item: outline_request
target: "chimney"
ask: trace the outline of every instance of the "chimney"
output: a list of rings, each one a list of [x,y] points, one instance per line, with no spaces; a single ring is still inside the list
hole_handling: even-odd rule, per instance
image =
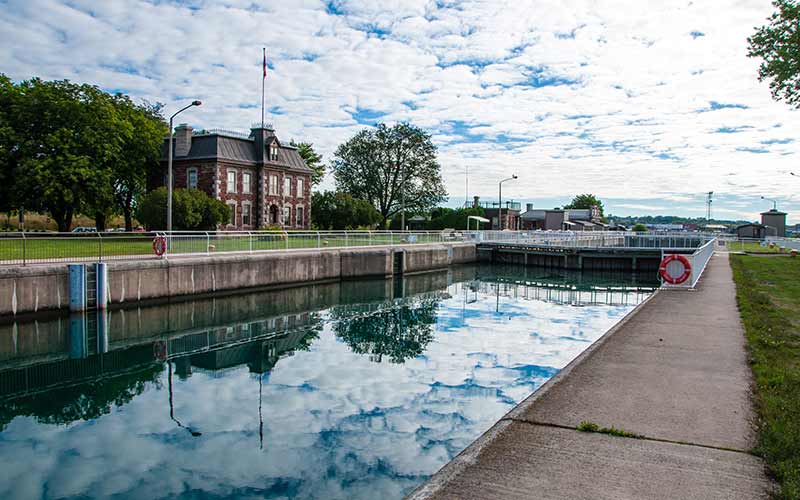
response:
[[[473,207],[474,208],[479,208],[480,206],[480,197],[478,196],[474,196]]]
[[[191,146],[193,128],[182,122],[175,130],[175,138],[174,155],[177,157],[188,156]]]
[[[527,203],[526,206],[526,211],[533,211],[534,209],[534,204],[532,203]]]
[[[254,139],[254,141],[256,152],[256,161],[261,164],[269,157],[265,149],[268,142],[271,142],[271,138],[275,135],[271,125],[266,125],[263,127],[259,124],[254,124],[251,128],[250,137]]]

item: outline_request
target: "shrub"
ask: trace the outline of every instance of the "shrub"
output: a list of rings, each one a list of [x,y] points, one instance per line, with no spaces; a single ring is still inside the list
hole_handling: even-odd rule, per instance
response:
[[[202,191],[195,189],[176,189],[173,193],[173,230],[211,230],[230,219],[230,208],[221,201],[211,197]],[[167,188],[161,187],[141,197],[137,203],[136,218],[149,230],[162,230],[166,228],[167,208]]]

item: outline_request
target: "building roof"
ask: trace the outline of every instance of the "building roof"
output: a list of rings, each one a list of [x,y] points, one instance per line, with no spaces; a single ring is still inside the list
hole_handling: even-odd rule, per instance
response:
[[[528,210],[520,215],[521,220],[545,220],[545,210]]]
[[[523,220],[544,220],[546,212],[553,213],[564,213],[569,220],[591,220],[591,209],[536,209],[534,210],[529,210],[521,214],[520,217]]]
[[[191,146],[187,155],[174,158],[179,161],[192,160],[207,160],[230,161],[257,164],[258,158],[255,137],[231,131],[211,130],[201,130],[192,134]],[[306,164],[295,147],[282,145],[280,141],[276,141],[279,147],[277,161],[268,160],[269,156],[265,155],[265,165],[269,165],[281,167],[296,171],[311,173],[311,169]],[[166,161],[168,152],[168,138],[165,138],[162,148],[162,161]],[[271,144],[273,140],[268,140],[266,144]]]
[[[787,213],[779,211],[775,209],[771,209],[768,211],[763,212],[759,215],[774,215],[778,216],[783,215],[783,216],[787,215]]]

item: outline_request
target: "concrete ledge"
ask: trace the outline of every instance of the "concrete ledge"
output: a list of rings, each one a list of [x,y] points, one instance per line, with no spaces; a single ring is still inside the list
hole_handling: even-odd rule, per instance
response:
[[[446,489],[419,489],[411,498],[417,499],[460,500],[584,499],[633,500],[663,498],[707,500],[744,500],[769,498],[769,484],[757,478],[763,477],[763,465],[757,457],[737,452],[579,432],[573,430],[505,421],[492,434],[492,446],[483,446],[471,453],[469,471],[449,477]]]
[[[404,272],[422,272],[445,268],[451,264],[474,262],[477,258],[475,245],[468,243],[333,248],[174,257],[170,259],[156,259],[121,261],[108,260],[108,302],[110,306],[146,301],[267,287],[370,277],[386,277],[393,275],[395,254],[402,252],[405,261]],[[0,316],[63,310],[69,307],[69,285],[68,264],[0,268]]]

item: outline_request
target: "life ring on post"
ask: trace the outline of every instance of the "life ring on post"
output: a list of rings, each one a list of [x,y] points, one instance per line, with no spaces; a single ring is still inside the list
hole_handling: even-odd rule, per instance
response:
[[[160,235],[153,239],[152,247],[154,252],[156,256],[161,256],[165,253],[167,245],[166,238]]]
[[[687,280],[692,275],[692,267],[690,262],[684,255],[678,254],[671,254],[664,257],[660,264],[659,273],[664,281],[670,284],[681,284]],[[668,270],[668,265],[677,261],[682,265],[683,271],[679,274],[673,274],[676,270],[674,264],[670,270]]]

